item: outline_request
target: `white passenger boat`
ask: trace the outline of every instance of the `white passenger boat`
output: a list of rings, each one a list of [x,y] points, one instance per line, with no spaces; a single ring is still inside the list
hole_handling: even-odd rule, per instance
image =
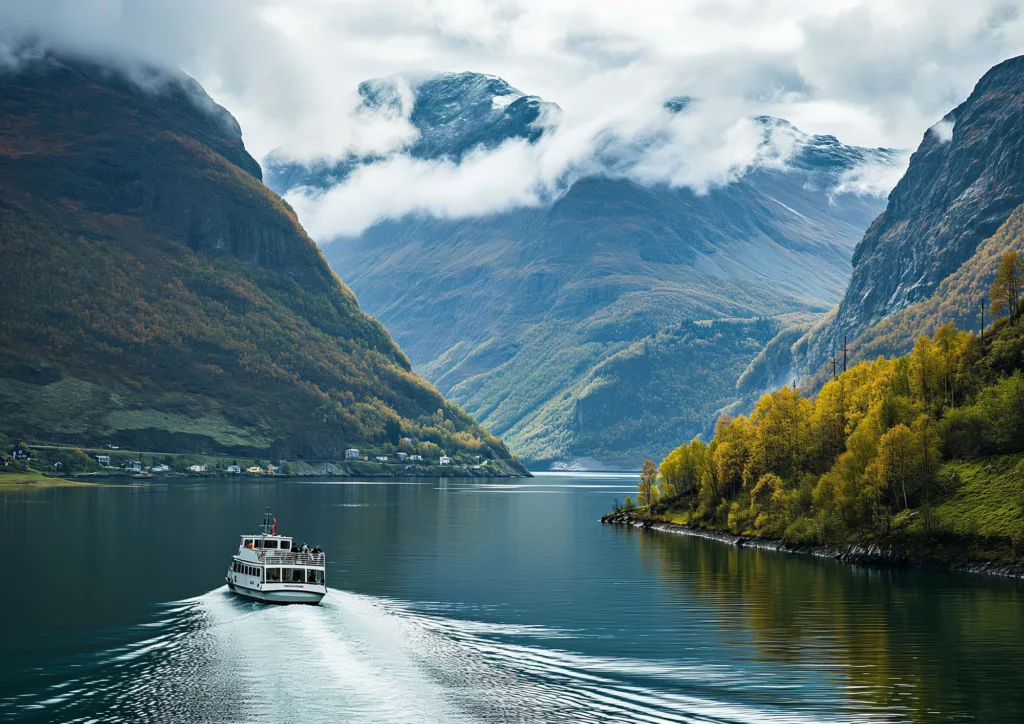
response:
[[[325,555],[318,547],[312,550],[298,548],[290,536],[278,535],[276,522],[268,508],[259,534],[241,536],[239,548],[227,573],[226,579],[229,589],[235,593],[256,600],[271,603],[291,603],[318,604],[326,594]]]

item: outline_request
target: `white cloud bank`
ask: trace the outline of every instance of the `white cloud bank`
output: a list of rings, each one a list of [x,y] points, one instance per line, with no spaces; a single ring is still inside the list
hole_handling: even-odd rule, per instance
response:
[[[578,123],[563,122],[533,144],[521,139],[511,139],[491,150],[479,149],[460,159],[419,159],[401,153],[360,166],[342,182],[328,189],[296,188],[286,196],[313,237],[325,241],[337,237],[355,235],[379,221],[416,213],[451,219],[477,216],[549,203],[580,177],[598,174],[632,179],[640,183],[688,187],[700,194],[741,177],[752,168],[781,168],[806,138],[787,125],[766,126],[748,117],[736,116],[740,109],[703,101],[684,114],[673,115],[658,105],[641,124],[635,111],[623,116],[613,112]]]
[[[27,0],[0,4],[0,36],[11,38],[34,32],[56,46],[107,56],[130,56],[176,66],[197,78],[240,121],[248,148],[258,158],[277,146],[302,160],[381,152],[407,144],[415,133],[403,111],[388,119],[357,113],[356,85],[364,79],[414,71],[470,70],[496,74],[524,91],[558,103],[570,121],[534,149],[516,141],[490,153],[471,156],[460,165],[395,158],[359,171],[348,185],[298,203],[302,220],[321,238],[364,226],[368,220],[416,210],[456,217],[540,202],[570,174],[587,169],[609,133],[630,144],[655,137],[639,162],[624,170],[635,177],[701,188],[731,179],[753,165],[777,163],[786,153],[784,137],[760,144],[744,120],[760,113],[788,119],[805,132],[834,134],[848,144],[915,148],[924,132],[964,98],[989,66],[1024,51],[1024,23],[1019,2],[940,0],[675,0],[314,0]],[[665,120],[658,109],[663,98],[686,94],[707,102],[687,120]],[[851,191],[881,193],[894,181],[883,169],[865,169],[845,180]]]

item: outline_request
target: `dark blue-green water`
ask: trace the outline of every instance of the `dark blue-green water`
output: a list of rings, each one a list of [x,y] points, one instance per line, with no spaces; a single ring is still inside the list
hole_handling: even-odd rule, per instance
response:
[[[0,534],[7,590],[0,604],[0,719],[45,721],[272,722],[680,721],[685,722],[1024,722],[1024,584],[939,572],[880,570],[733,547],[688,537],[602,526],[598,516],[635,487],[633,477],[564,475],[517,481],[292,482],[216,481],[135,487],[67,488],[0,493]],[[252,531],[269,504],[284,532],[327,549],[330,592],[320,607],[267,607],[230,597],[221,583],[239,533]]]

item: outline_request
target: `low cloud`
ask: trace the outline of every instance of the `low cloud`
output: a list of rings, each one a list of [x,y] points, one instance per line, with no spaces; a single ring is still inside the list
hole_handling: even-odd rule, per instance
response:
[[[512,207],[536,206],[548,200],[555,187],[555,179],[545,177],[538,149],[521,140],[511,140],[492,151],[471,153],[459,163],[449,160],[423,160],[401,155],[361,166],[342,183],[324,191],[302,188],[290,192],[286,197],[296,210],[310,234],[320,240],[355,235],[378,221],[414,214],[425,214],[441,218],[459,218],[497,213]]]
[[[938,122],[929,129],[929,132],[935,136],[940,143],[947,143],[952,140],[954,128],[954,120],[946,118]]]
[[[859,165],[841,175],[839,182],[831,192],[832,197],[847,193],[870,196],[886,197],[904,175],[909,164],[910,156],[910,151],[904,151],[895,156],[888,162],[873,161]]]
[[[327,189],[295,188],[286,195],[313,237],[323,241],[358,234],[378,221],[416,214],[451,219],[494,214],[521,207],[535,207],[553,202],[578,178],[597,175],[629,179],[641,184],[689,188],[700,194],[738,179],[753,168],[781,168],[808,138],[789,125],[742,117],[743,105],[702,101],[691,105],[684,113],[672,114],[659,103],[642,116],[635,108],[576,123],[566,120],[548,130],[536,144],[513,138],[490,150],[480,148],[457,161],[449,158],[426,160],[399,153],[358,166],[341,183]]]

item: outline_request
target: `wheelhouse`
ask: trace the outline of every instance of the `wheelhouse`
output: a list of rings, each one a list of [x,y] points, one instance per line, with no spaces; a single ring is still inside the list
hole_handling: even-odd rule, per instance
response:
[[[286,536],[271,536],[258,535],[245,535],[241,536],[240,549],[287,551],[291,551],[293,542],[291,538]]]

